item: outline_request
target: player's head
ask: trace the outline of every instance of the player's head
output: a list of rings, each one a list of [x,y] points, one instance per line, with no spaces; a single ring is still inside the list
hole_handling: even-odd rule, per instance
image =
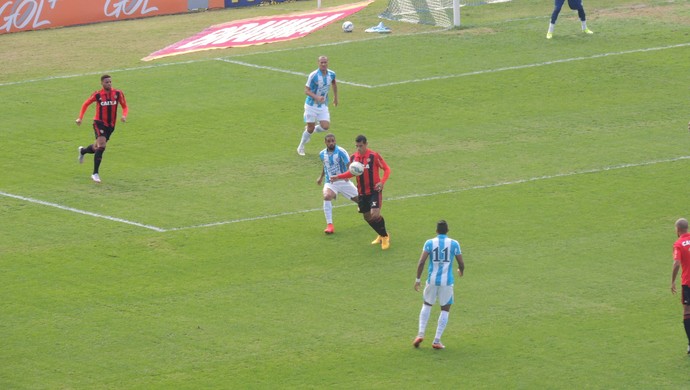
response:
[[[321,55],[323,56],[319,56],[318,60],[319,68],[320,70],[324,71],[328,69],[328,58],[329,57]]]
[[[357,150],[360,154],[364,154],[367,150],[368,144],[367,142],[367,138],[363,135],[358,135],[355,140],[356,144],[356,148]]]
[[[102,87],[106,90],[110,90],[112,85],[111,75],[105,74],[101,76],[101,81]]]
[[[335,150],[336,142],[335,135],[331,133],[330,133],[325,136],[325,142],[326,146],[329,151],[333,151]]]
[[[678,235],[679,236],[688,232],[689,225],[688,220],[684,218],[679,218],[675,223],[676,231]]]
[[[441,220],[437,222],[437,226],[436,231],[438,234],[447,234],[448,232],[449,231],[447,222],[445,220]]]

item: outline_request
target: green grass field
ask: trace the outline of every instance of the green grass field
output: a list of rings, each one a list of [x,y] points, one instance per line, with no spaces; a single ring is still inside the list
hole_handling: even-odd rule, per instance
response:
[[[364,33],[387,4],[379,0],[351,18],[357,30],[345,36],[339,22],[299,40],[269,45],[198,53],[143,63],[142,57],[219,22],[312,9],[314,1],[164,17],[0,36],[0,374],[1,389],[397,388],[597,388],[676,389],[690,386],[681,305],[669,289],[675,219],[688,216],[690,41],[690,1],[586,1],[591,37],[581,33],[575,12],[563,8],[553,40],[545,39],[552,2],[527,0],[463,9],[463,28],[451,31],[386,21],[394,33],[383,37]],[[339,76],[340,106],[331,109],[332,129],[341,145],[353,153],[355,136],[363,132],[392,168],[382,211],[392,238],[388,252],[368,243],[376,236],[351,203],[338,199],[334,213],[336,235],[325,236],[317,152],[323,148],[322,137],[314,136],[303,158],[294,153],[302,130],[303,84],[323,53]],[[439,308],[435,305],[422,349],[412,348],[422,296],[412,289],[420,249],[441,217],[449,221],[452,236],[462,244],[467,273],[455,286],[456,300],[443,339],[445,351],[430,348]],[[101,186],[91,182],[92,155],[77,165],[77,146],[91,142],[90,109],[81,128],[74,125],[79,108],[107,71],[130,105],[129,123],[119,124],[103,158]],[[102,36],[113,37],[111,49],[96,44]]]

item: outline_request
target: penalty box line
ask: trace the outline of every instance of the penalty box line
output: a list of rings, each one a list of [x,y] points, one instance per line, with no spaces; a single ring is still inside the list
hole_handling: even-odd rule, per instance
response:
[[[513,185],[545,180],[575,176],[585,174],[599,173],[628,168],[640,167],[686,160],[690,159],[690,156],[682,156],[674,158],[636,163],[628,163],[605,167],[559,174],[539,176],[530,178],[468,187],[421,194],[411,194],[388,198],[385,201],[393,201],[435,196],[454,193]],[[315,208],[306,210],[287,212],[262,216],[245,218],[181,227],[167,229],[166,231],[176,231],[210,227],[275,218],[305,213],[322,211],[322,208]],[[334,208],[348,207],[354,205],[354,203],[350,203],[334,206]]]
[[[163,233],[177,231],[212,227],[238,223],[277,218],[287,216],[322,211],[322,208],[317,208],[295,211],[291,211],[260,216],[243,218],[181,227],[164,228],[88,211],[41,200],[0,191],[0,196],[11,198],[31,203],[55,208],[66,211],[134,226]],[[690,156],[682,156],[673,158],[636,163],[629,163],[600,168],[549,175],[483,185],[419,194],[411,194],[388,198],[387,201],[393,201],[435,196],[498,187],[573,176],[585,174],[600,173],[615,170],[638,167],[688,160]],[[352,206],[353,204],[337,205],[333,208]]]
[[[98,218],[135,226],[140,227],[159,232],[164,232],[168,230],[154,226],[131,221],[120,218],[110,216],[96,213],[54,203],[40,200],[33,198],[12,194],[0,191],[0,196],[11,198],[35,204],[56,208],[62,210],[76,213]]]
[[[371,89],[378,88],[382,88],[407,84],[474,76],[501,72],[506,71],[519,70],[545,66],[565,63],[631,54],[650,52],[686,47],[690,46],[690,42],[685,43],[647,48],[633,49],[624,51],[603,53],[577,57],[553,60],[536,63],[481,70],[456,74],[449,74],[405,80],[379,84],[366,84],[357,82],[338,80],[338,83],[342,84]],[[215,60],[257,69],[263,69],[275,72],[307,77],[309,74],[268,66],[259,65],[231,59],[233,57],[226,57],[222,58],[216,58]]]
[[[338,80],[339,83],[369,89],[390,87],[400,85],[464,77],[532,68],[564,63],[624,55],[657,51],[686,47],[690,46],[690,42],[680,44],[636,49],[617,52],[612,52],[540,62],[536,63],[481,70],[457,74],[450,74],[391,82],[373,85],[351,81]],[[105,72],[111,73],[144,70],[177,65],[186,65],[205,62],[218,61],[259,69],[263,69],[271,71],[305,77],[309,74],[268,66],[258,65],[231,59],[234,58],[268,54],[284,51],[301,50],[301,48],[285,49],[266,52],[241,54],[232,56],[206,59],[184,61],[118,69],[96,72],[88,72],[80,74],[64,75],[10,82],[0,83],[0,87],[56,80],[82,77],[92,75],[99,75]],[[362,41],[346,41],[313,46],[315,47],[340,45]],[[439,31],[419,33],[417,34],[426,34]]]

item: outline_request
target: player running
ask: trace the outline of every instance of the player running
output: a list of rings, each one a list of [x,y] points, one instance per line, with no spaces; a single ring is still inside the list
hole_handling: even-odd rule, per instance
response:
[[[99,169],[106,146],[107,141],[115,130],[117,115],[118,105],[122,106],[123,110],[121,121],[126,123],[126,118],[128,113],[128,109],[124,94],[121,90],[112,88],[112,79],[108,74],[101,76],[101,81],[102,89],[93,93],[83,104],[76,122],[77,125],[81,125],[85,112],[90,104],[97,103],[93,125],[96,141],[86,148],[79,146],[79,153],[78,160],[80,164],[83,163],[85,154],[94,154],[94,164],[93,173],[91,177],[94,182],[101,183],[99,173]]]
[[[338,93],[336,81],[336,74],[332,70],[328,69],[328,57],[321,55],[318,59],[319,68],[309,74],[305,87],[305,94],[307,95],[304,106],[304,121],[306,124],[300,143],[297,148],[297,153],[303,157],[305,154],[305,146],[310,140],[313,132],[324,132],[328,131],[330,124],[329,101],[328,96],[329,90],[332,86],[333,92],[333,105],[338,106]]]

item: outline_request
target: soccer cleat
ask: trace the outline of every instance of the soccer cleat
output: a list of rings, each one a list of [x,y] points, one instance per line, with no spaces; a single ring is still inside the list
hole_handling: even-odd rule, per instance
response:
[[[81,146],[79,146],[78,149],[79,153],[78,162],[81,164],[83,164],[84,160],[84,153],[83,155],[82,150],[85,149]]]
[[[419,345],[423,342],[424,338],[422,337],[416,337],[413,342],[413,345],[415,348],[419,348]]]
[[[382,241],[382,236],[378,235],[376,239],[371,242],[372,245],[377,245],[381,243]]]
[[[546,39],[552,39],[553,35],[553,33],[551,32],[547,32],[546,37]]]
[[[432,348],[437,349],[445,349],[445,346],[439,342],[437,344],[436,342],[432,344]]]
[[[588,34],[594,34],[594,32],[588,28],[585,28],[583,31],[583,33]]]
[[[305,150],[303,146],[301,144],[297,149],[297,151],[298,155],[303,156],[305,156]]]
[[[381,239],[381,246],[382,250],[387,250],[390,246],[390,237],[389,235],[387,236],[382,236]]]
[[[332,223],[328,223],[330,224],[327,224],[327,228],[324,231],[325,234],[333,234],[334,232],[334,227]]]
[[[101,180],[98,173],[95,173],[91,175],[92,180],[97,183],[101,183]]]
[[[380,33],[390,33],[391,29],[387,27],[382,23],[384,22],[381,22],[377,25],[369,28],[365,30],[365,32],[370,33],[375,33],[373,32]]]

